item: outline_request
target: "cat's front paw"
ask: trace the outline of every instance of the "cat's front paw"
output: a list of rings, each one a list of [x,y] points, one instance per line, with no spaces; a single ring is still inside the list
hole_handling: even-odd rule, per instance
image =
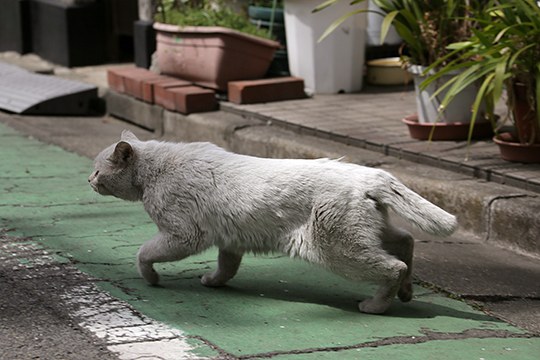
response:
[[[226,281],[224,281],[216,276],[214,272],[210,273],[207,273],[202,276],[201,280],[201,284],[205,286],[212,287],[220,287],[225,285]]]
[[[381,314],[385,312],[388,308],[390,304],[390,303],[375,300],[374,298],[368,298],[358,304],[359,310],[364,313],[375,314]]]
[[[150,265],[139,263],[138,265],[138,269],[141,276],[151,285],[157,285],[159,282],[159,274],[153,269],[152,265]]]

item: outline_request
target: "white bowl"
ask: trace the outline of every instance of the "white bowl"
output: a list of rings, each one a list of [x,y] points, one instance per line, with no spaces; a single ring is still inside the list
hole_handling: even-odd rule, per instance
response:
[[[367,62],[367,80],[370,84],[377,85],[404,85],[409,83],[412,79],[411,74],[406,70],[402,68],[400,57],[393,57],[391,58],[385,58],[373,60]]]

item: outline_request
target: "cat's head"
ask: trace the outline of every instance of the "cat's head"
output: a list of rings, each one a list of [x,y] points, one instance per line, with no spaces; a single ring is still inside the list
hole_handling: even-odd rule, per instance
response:
[[[102,195],[111,195],[126,200],[135,201],[141,199],[141,189],[135,183],[137,153],[134,145],[139,141],[135,135],[129,131],[124,130],[121,137],[121,141],[106,148],[97,156],[94,162],[94,170],[88,179],[88,181],[93,190]]]

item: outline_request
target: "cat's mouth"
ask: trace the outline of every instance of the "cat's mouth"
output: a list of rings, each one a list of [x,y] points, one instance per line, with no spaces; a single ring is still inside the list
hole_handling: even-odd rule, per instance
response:
[[[90,185],[94,191],[101,195],[108,196],[106,195],[111,195],[113,194],[109,191],[102,185],[91,182]]]

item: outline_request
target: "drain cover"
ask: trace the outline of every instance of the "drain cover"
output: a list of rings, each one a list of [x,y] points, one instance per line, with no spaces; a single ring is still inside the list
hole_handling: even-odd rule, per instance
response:
[[[91,102],[98,98],[97,87],[80,82],[51,76],[32,73],[15,66],[0,62],[0,108],[14,113],[40,115],[83,115],[91,113]]]

